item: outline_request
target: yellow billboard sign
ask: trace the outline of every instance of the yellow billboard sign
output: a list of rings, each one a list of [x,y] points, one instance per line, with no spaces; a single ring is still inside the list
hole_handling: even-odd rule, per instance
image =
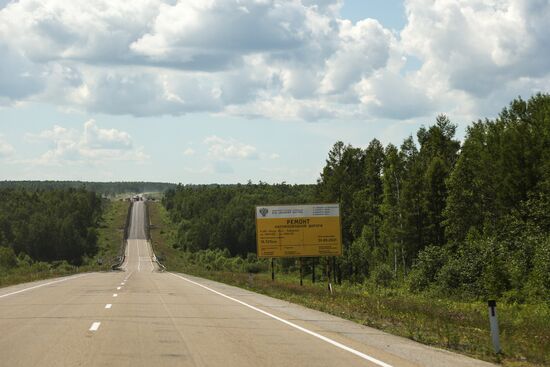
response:
[[[327,256],[340,256],[342,252],[341,225],[339,204],[319,204],[315,205],[269,206],[256,206],[256,221],[257,255],[261,257],[304,257]]]

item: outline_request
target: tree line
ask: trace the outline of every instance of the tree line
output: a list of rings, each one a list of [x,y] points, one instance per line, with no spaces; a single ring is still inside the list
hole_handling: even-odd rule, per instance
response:
[[[0,267],[9,268],[17,264],[16,256],[20,259],[26,258],[31,261],[51,262],[64,260],[73,265],[80,265],[86,257],[90,257],[96,254],[98,250],[97,237],[97,228],[102,212],[102,200],[96,193],[81,189],[67,189],[33,190],[22,188],[0,188]]]
[[[162,192],[175,187],[176,184],[156,182],[100,182],[78,181],[0,181],[0,189],[7,188],[24,188],[30,190],[41,190],[64,189],[72,188],[77,189],[82,189],[95,192],[104,196],[115,196],[119,194],[153,192]]]
[[[254,184],[250,182],[245,185],[179,185],[173,190],[168,190],[163,197],[163,204],[169,211],[172,221],[178,224],[178,229],[176,239],[176,246],[186,251],[194,251],[206,249],[228,249],[232,255],[240,255],[245,256],[249,253],[256,251],[255,232],[255,205],[270,204],[301,203],[310,202],[314,197],[314,185],[289,185],[285,183],[270,185],[264,183]]]
[[[550,94],[536,94],[527,101],[517,97],[494,119],[479,120],[469,125],[463,144],[455,138],[457,126],[444,115],[438,116],[432,126],[419,128],[414,139],[411,135],[399,146],[389,144],[385,146],[375,138],[364,149],[338,142],[332,147],[316,185],[258,184],[239,185],[179,186],[167,192],[163,202],[174,222],[178,224],[177,246],[190,251],[211,248],[227,248],[234,255],[244,255],[255,250],[254,205],[325,202],[341,202],[343,233],[344,255],[338,259],[337,277],[359,282],[384,273],[394,282],[407,285],[412,291],[434,291],[447,294],[460,293],[476,297],[505,295],[513,300],[546,299],[550,289]]]

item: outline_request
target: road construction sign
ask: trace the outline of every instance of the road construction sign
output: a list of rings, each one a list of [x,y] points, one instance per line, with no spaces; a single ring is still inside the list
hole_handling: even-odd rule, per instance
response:
[[[340,212],[339,204],[318,204],[314,205],[256,206],[256,221],[257,255],[261,257],[306,257],[329,256],[340,256],[342,252],[342,246]]]

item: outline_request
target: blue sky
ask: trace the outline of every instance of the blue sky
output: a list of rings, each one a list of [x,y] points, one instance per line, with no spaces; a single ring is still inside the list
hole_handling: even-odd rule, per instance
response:
[[[127,180],[143,180],[191,183],[230,183],[251,181],[313,183],[318,177],[330,148],[338,139],[363,148],[374,138],[397,145],[423,125],[431,124],[439,113],[446,113],[459,127],[460,139],[471,120],[494,116],[518,94],[527,97],[536,92],[548,92],[550,44],[544,24],[550,15],[550,5],[533,1],[511,1],[492,2],[439,0],[381,1],[291,0],[143,1],[133,3],[93,0],[85,6],[56,0],[0,2],[0,106],[0,179]]]

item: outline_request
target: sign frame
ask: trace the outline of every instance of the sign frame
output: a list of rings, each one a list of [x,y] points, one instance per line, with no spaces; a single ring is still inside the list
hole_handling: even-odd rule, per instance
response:
[[[304,258],[327,257],[331,257],[342,256],[343,252],[342,214],[341,209],[341,203],[315,203],[313,204],[291,204],[269,205],[259,205],[255,206],[255,216],[256,238],[256,253],[259,258]],[[338,229],[336,235],[337,241],[336,245],[337,251],[332,253],[322,254],[317,250],[318,254],[307,254],[299,253],[288,255],[262,255],[261,248],[258,220],[263,218],[258,218],[260,209],[265,208],[277,208],[310,207],[312,208],[318,206],[318,207],[329,206],[337,206],[338,211],[337,220]],[[277,219],[303,219],[335,217],[337,216],[324,215],[313,215],[309,216],[301,216],[277,217]],[[319,247],[321,244],[317,244]]]

